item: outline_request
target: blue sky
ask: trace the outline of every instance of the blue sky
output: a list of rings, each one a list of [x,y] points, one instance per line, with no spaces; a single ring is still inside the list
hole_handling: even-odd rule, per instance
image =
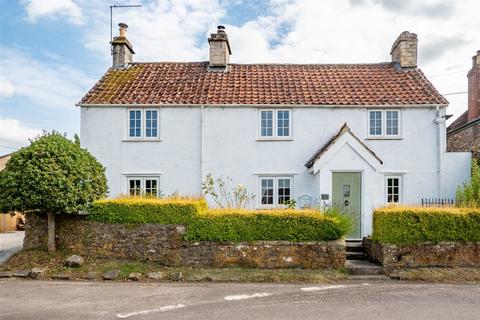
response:
[[[337,63],[388,62],[391,44],[402,31],[407,30],[417,33],[419,38],[419,65],[441,93],[466,92],[466,75],[471,63],[471,57],[480,47],[480,5],[476,0],[457,1],[428,0],[418,1],[362,0],[316,1],[312,0],[229,1],[205,0],[152,1],[8,0],[1,0],[0,6],[0,154],[8,153],[28,143],[28,139],[45,130],[55,130],[72,135],[79,132],[80,122],[79,109],[75,105],[111,64],[109,49],[109,4],[142,3],[141,9],[116,9],[114,16],[114,35],[118,21],[129,24],[128,37],[136,52],[135,61],[199,61],[207,59],[207,38],[218,23],[226,25],[233,51],[232,62]],[[447,95],[451,103],[449,113],[459,115],[466,107],[466,94]]]

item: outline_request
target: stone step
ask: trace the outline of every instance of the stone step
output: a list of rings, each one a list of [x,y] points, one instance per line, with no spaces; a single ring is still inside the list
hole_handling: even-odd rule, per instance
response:
[[[367,255],[363,252],[355,252],[347,251],[346,254],[346,259],[349,260],[367,260]]]
[[[363,252],[365,251],[363,245],[364,244],[360,241],[346,241],[346,251],[349,252]]]
[[[345,264],[345,270],[352,275],[380,275],[384,274],[382,267],[376,264],[370,262],[366,260],[347,260]]]

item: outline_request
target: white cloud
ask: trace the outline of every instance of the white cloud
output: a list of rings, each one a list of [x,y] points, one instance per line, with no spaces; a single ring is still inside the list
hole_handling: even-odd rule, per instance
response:
[[[178,61],[199,60],[207,58],[207,44],[206,40],[199,43],[197,38],[202,35],[206,39],[209,31],[213,31],[219,20],[225,13],[218,0],[178,0],[176,1],[155,1],[147,3],[143,3],[143,7],[130,9],[114,9],[113,36],[118,34],[118,23],[123,22],[129,25],[127,36],[131,41],[136,53],[135,58],[139,61]],[[109,31],[107,11],[101,10],[102,6],[92,5],[88,10],[92,12],[92,23],[86,35],[86,46],[109,60]]]
[[[25,146],[29,144],[29,140],[41,134],[41,130],[30,128],[24,125],[19,121],[15,119],[4,118],[0,118],[0,155],[12,152],[21,147]]]
[[[1,75],[0,76],[0,97],[10,97],[13,95],[14,91],[14,87],[13,85],[5,76]]]
[[[27,20],[32,23],[36,23],[38,19],[42,17],[57,18],[66,18],[70,22],[77,25],[80,25],[84,23],[84,19],[82,15],[82,11],[80,7],[72,0],[26,0],[25,4],[25,8],[27,12]]]
[[[6,89],[3,88],[4,81],[2,78],[2,97],[9,96],[26,97],[36,104],[43,105],[48,107],[71,108],[75,105],[92,85],[94,81],[90,79],[81,71],[71,66],[54,61],[50,62],[44,59],[40,62],[27,53],[19,50],[11,49],[4,47],[0,47],[2,54],[2,59],[0,59],[0,68],[4,74],[8,75],[8,79],[5,78],[7,84]],[[3,94],[4,90],[7,94]]]

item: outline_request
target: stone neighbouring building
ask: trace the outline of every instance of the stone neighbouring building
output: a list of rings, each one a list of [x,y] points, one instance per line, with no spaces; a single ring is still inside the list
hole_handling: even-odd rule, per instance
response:
[[[56,219],[56,240],[58,249],[69,250],[76,254],[88,257],[153,261],[168,266],[228,267],[235,266],[266,268],[337,268],[344,267],[346,256],[346,246],[343,240],[336,241],[295,243],[283,241],[263,241],[248,243],[218,242],[188,242],[181,240],[186,228],[182,225],[142,224],[132,225],[100,223],[85,220],[85,216],[65,215],[59,215]],[[25,230],[24,249],[38,248],[47,249],[47,215],[29,214]]]
[[[467,73],[468,81],[468,109],[447,128],[447,147],[448,151],[472,151],[474,155],[477,159],[480,159],[480,51],[477,51],[476,55],[472,57],[472,69]]]
[[[366,252],[371,260],[380,264],[386,269],[408,268],[427,267],[480,267],[480,243],[443,242],[436,244],[430,243],[426,243],[411,245],[398,245],[375,243],[366,238],[362,241]]]

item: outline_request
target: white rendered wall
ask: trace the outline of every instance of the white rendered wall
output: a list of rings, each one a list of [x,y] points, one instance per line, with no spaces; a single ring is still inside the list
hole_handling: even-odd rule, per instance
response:
[[[127,113],[126,108],[116,107],[103,107],[87,108],[83,107],[82,112],[81,142],[106,168],[110,196],[115,197],[126,192],[126,179],[128,175],[135,176],[160,174],[160,189],[163,194],[168,195],[177,191],[183,194],[199,195],[201,190],[200,149],[200,108],[165,108],[160,111],[160,141],[126,141]]]
[[[443,181],[445,188],[444,197],[450,199],[455,199],[457,187],[469,182],[470,182],[471,178],[471,160],[472,156],[470,152],[446,152],[444,158],[444,176]]]

